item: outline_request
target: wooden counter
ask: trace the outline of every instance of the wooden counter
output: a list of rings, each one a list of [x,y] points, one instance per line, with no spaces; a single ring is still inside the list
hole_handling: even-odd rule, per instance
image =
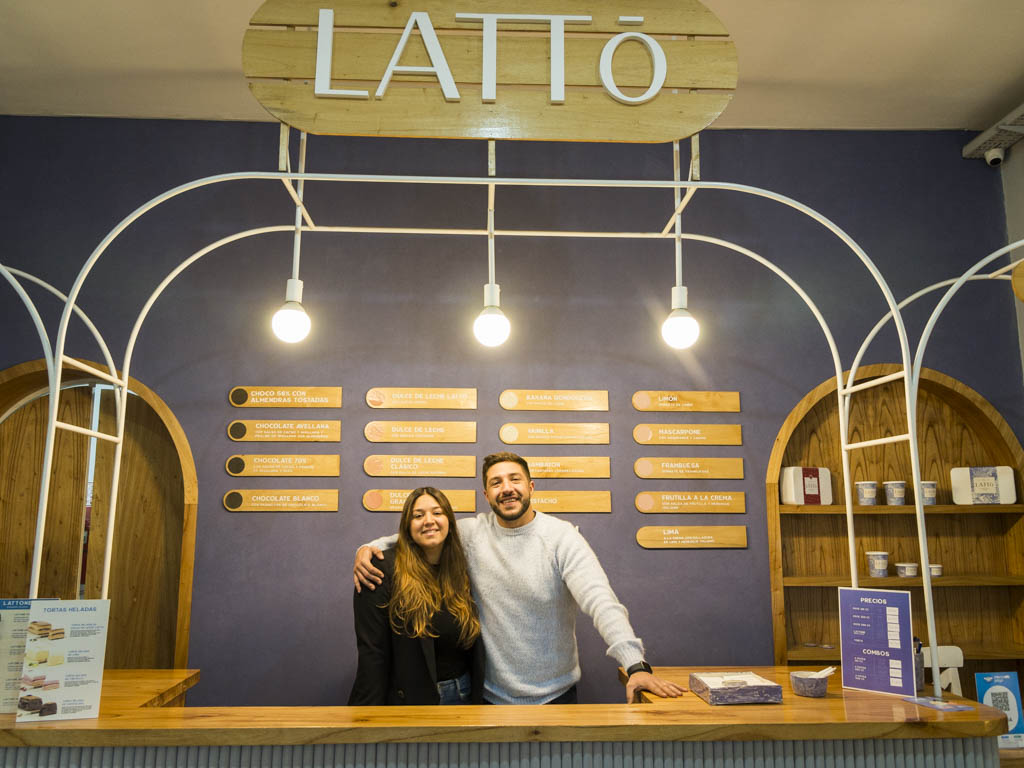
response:
[[[365,745],[402,743],[463,745],[521,747],[537,742],[591,743],[593,749],[602,750],[602,743],[660,743],[668,750],[680,748],[679,742],[820,742],[881,743],[880,750],[898,749],[903,740],[980,744],[994,756],[995,735],[1006,731],[1006,719],[999,710],[979,705],[972,711],[945,712],[919,707],[894,696],[842,690],[837,675],[830,680],[828,695],[822,699],[801,698],[791,692],[787,667],[748,668],[783,685],[783,704],[711,707],[690,692],[676,700],[655,699],[647,703],[544,706],[372,707],[164,707],[199,680],[194,670],[113,670],[106,672],[100,716],[95,719],[16,724],[13,715],[0,715],[0,747],[163,747],[251,745],[254,751],[265,745]],[[686,684],[691,668],[661,667],[655,673]],[[575,746],[553,744],[546,748],[564,750]]]

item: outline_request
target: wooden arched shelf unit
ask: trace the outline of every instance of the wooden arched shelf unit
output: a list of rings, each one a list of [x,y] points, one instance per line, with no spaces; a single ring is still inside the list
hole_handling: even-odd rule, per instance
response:
[[[181,426],[163,399],[139,381],[130,377],[125,439],[110,584],[111,614],[106,661],[107,668],[185,668],[188,660],[197,504],[197,477],[192,453]],[[0,371],[0,415],[23,403],[0,428],[0,597],[24,597],[28,595],[49,395],[31,399],[48,388],[45,361],[37,360]],[[89,437],[58,429],[38,596],[77,599],[83,566],[82,550]],[[95,478],[85,575],[85,598],[100,597],[114,444],[97,440]],[[74,387],[61,391],[59,417],[64,422],[88,426],[92,411],[92,392],[90,387]],[[116,432],[112,391],[106,390],[100,401],[100,430],[109,433]],[[87,373],[65,368],[63,384],[93,381]],[[101,363],[82,361],[105,371]]]
[[[1014,470],[1018,502],[1024,501],[1020,476],[1024,466],[1024,449],[1003,418],[982,396],[962,383],[935,370],[922,371],[917,407],[922,479],[938,481],[937,505],[925,507],[930,561],[944,565],[944,576],[932,580],[938,644],[959,645],[975,668],[1020,669],[1024,654],[1024,504],[953,506],[949,469],[958,466],[1010,465]],[[776,439],[768,465],[766,487],[775,662],[780,664],[834,661],[840,656],[837,587],[851,585],[835,378],[828,379],[805,396],[790,413]],[[911,590],[915,635],[926,638],[921,579],[866,578],[866,550],[888,550],[892,562],[919,562],[912,490],[908,481],[908,506],[855,506],[855,536],[860,586]],[[853,394],[850,413],[850,442],[904,433],[906,429],[903,383],[898,381]],[[834,506],[787,506],[780,503],[779,480],[783,466],[823,466],[831,469]],[[893,443],[851,453],[852,480],[911,480],[909,453],[906,443]],[[894,364],[867,365],[858,370],[857,382],[899,371]]]

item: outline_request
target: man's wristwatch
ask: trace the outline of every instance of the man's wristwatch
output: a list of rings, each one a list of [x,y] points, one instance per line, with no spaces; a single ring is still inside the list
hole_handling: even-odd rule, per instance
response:
[[[631,677],[634,674],[641,671],[649,673],[653,673],[652,667],[645,661],[641,660],[627,668],[626,671],[627,678]]]

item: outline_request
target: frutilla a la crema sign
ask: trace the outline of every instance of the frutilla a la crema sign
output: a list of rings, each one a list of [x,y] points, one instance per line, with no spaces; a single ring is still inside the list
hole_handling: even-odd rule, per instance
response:
[[[635,4],[573,0],[424,0],[413,3],[402,0],[267,0],[253,16],[243,42],[243,69],[255,97],[277,120],[313,134],[500,139],[663,142],[691,136],[713,122],[728,104],[737,83],[736,50],[720,20],[697,0],[643,0]]]

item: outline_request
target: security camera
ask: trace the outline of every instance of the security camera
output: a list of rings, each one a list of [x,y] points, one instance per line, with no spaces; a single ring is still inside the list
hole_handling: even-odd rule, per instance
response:
[[[992,148],[985,151],[984,158],[988,166],[992,167],[996,167],[1002,164],[1005,156],[1005,150],[1002,148]]]

